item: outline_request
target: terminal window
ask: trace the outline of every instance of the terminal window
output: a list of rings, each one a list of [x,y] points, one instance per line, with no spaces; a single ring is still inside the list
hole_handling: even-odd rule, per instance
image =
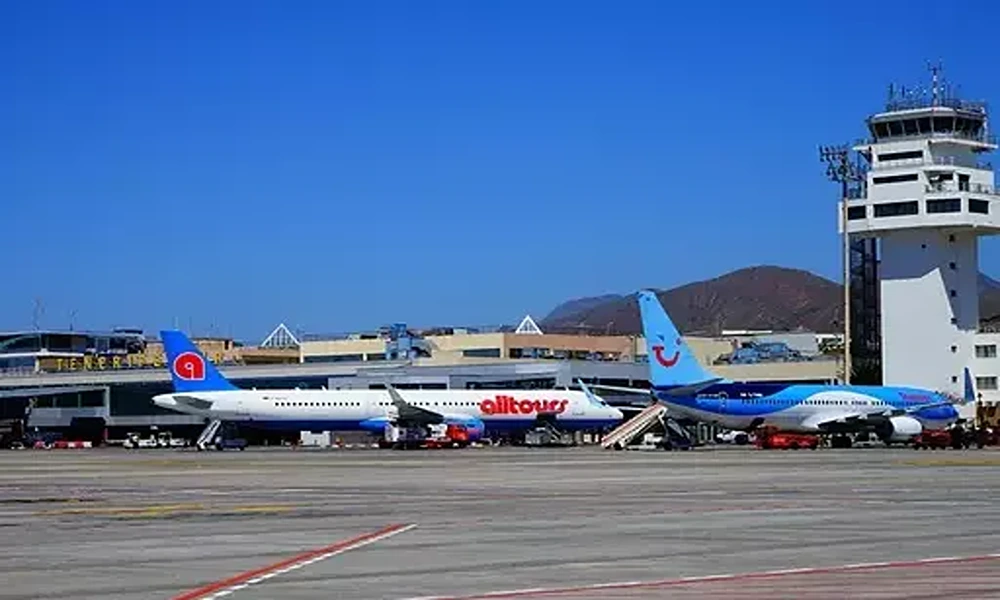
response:
[[[983,376],[981,377],[976,377],[976,385],[978,389],[985,390],[998,390],[998,378],[995,376]]]
[[[990,344],[986,345],[975,345],[975,354],[976,358],[995,358],[997,355],[997,348],[995,344]]]

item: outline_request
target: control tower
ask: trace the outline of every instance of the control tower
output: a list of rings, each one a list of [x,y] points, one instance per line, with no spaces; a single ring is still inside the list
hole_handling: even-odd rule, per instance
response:
[[[975,336],[978,329],[978,237],[1000,233],[1000,199],[991,165],[980,160],[982,155],[996,150],[995,138],[989,134],[986,104],[959,100],[941,80],[938,67],[932,69],[931,87],[913,92],[891,89],[885,110],[866,119],[870,137],[852,148],[865,162],[858,186],[846,186],[840,209],[840,232],[846,227],[852,245],[861,240],[879,240],[878,287],[882,360],[883,385],[912,385],[962,394],[962,369],[973,364]]]

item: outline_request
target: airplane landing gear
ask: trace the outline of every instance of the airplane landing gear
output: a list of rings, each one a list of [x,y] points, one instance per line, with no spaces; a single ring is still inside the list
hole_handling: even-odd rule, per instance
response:
[[[852,448],[853,442],[850,436],[845,434],[834,434],[831,439],[831,448],[837,448],[841,449]]]

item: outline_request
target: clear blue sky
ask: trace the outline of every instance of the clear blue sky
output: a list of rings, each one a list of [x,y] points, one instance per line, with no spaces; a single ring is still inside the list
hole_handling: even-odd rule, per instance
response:
[[[826,181],[816,145],[852,141],[864,134],[863,117],[881,108],[888,82],[922,83],[928,59],[939,59],[966,95],[1000,104],[996,35],[1000,5],[917,2],[894,6],[772,3],[562,2],[21,2],[0,6],[0,200],[6,261],[0,300],[0,329],[30,326],[36,298],[43,300],[42,326],[92,328],[132,324],[152,330],[175,324],[259,341],[279,320],[312,331],[343,331],[402,321],[417,325],[515,322],[527,311],[540,317],[560,301],[579,296],[671,286],[755,264],[784,264],[840,279],[834,184]],[[991,243],[981,252],[984,271],[1000,271],[1000,245]]]

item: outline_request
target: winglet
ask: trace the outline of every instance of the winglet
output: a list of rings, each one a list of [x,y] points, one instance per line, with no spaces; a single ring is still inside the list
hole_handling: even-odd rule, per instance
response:
[[[580,386],[586,397],[593,405],[601,407],[607,406],[607,403],[599,396],[592,391],[583,381],[584,380],[578,378],[577,381],[578,385]]]
[[[965,403],[974,403],[976,400],[976,392],[974,382],[969,368],[965,366],[964,373],[964,395],[963,399]]]
[[[391,384],[387,383],[385,385],[387,391],[394,406],[401,408],[409,405],[402,397],[396,389]]]

